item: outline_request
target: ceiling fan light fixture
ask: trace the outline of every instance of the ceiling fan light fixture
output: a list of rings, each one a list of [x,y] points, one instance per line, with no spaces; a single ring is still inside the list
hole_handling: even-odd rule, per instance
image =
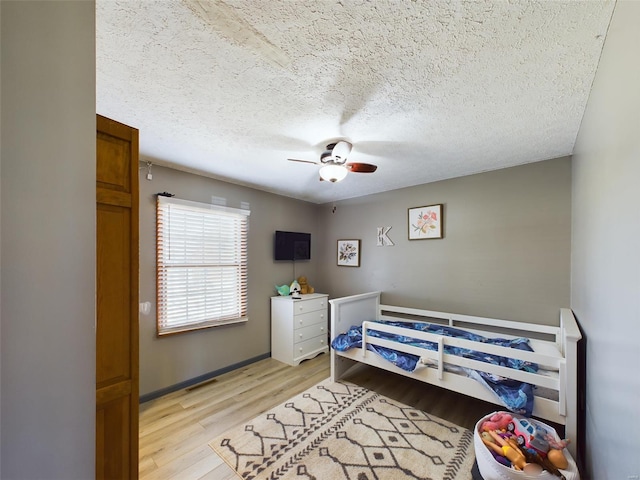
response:
[[[348,170],[344,165],[340,165],[331,163],[324,166],[320,168],[319,173],[320,177],[324,180],[329,181],[333,183],[338,182],[342,180],[347,176]]]

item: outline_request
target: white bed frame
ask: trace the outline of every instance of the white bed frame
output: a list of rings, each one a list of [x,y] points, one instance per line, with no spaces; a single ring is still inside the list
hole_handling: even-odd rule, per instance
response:
[[[410,336],[438,343],[438,351],[431,351],[363,334],[363,344],[374,344],[417,355],[426,363],[435,368],[418,368],[413,372],[408,372],[394,365],[375,353],[362,348],[353,348],[341,353],[331,348],[331,379],[336,382],[355,364],[364,363],[479,399],[502,406],[496,395],[477,381],[462,374],[447,372],[447,366],[465,367],[511,378],[557,392],[557,400],[535,395],[533,416],[565,426],[565,437],[572,439],[569,445],[570,453],[575,456],[578,442],[577,431],[577,343],[582,337],[571,309],[560,309],[559,327],[431,311],[380,304],[380,292],[371,292],[331,300],[331,340],[348,330],[351,326],[364,324],[363,333],[368,327],[395,333],[395,327],[367,324],[371,320],[425,321],[462,328],[486,337],[507,337],[518,336],[529,337],[534,352],[527,351],[411,330]],[[537,363],[541,367],[539,373],[530,373],[444,353],[443,348],[445,344]]]

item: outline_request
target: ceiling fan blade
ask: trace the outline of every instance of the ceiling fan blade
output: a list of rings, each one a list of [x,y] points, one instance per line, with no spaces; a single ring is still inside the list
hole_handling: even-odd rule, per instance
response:
[[[290,161],[304,163],[315,164],[313,165],[318,165],[321,163],[312,161],[297,159],[292,159],[290,158],[286,160]]]
[[[351,172],[360,173],[372,173],[377,170],[377,166],[372,164],[362,163],[347,163],[346,166]]]

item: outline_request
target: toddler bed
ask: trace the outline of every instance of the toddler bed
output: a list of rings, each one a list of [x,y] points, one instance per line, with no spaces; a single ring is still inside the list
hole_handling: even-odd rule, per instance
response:
[[[336,382],[350,368],[359,362],[370,365],[492,403],[510,408],[510,399],[515,396],[515,402],[523,407],[521,396],[526,396],[526,414],[564,425],[566,437],[572,439],[568,449],[575,456],[578,441],[577,432],[577,342],[582,338],[571,309],[560,309],[558,327],[386,305],[380,303],[381,292],[371,292],[331,300],[331,379]]]

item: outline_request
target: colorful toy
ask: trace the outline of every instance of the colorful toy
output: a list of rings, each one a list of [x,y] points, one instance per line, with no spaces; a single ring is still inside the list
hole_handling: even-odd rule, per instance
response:
[[[547,453],[547,459],[554,467],[559,468],[565,468],[569,467],[569,462],[562,451],[556,448],[551,448]]]
[[[290,286],[289,285],[290,294],[293,295],[300,294],[301,290],[300,284],[299,284],[297,280],[294,279]]]
[[[488,441],[492,443],[496,443],[493,440],[493,436],[492,438],[488,431],[484,431],[480,433],[482,439]]]
[[[522,470],[527,462],[524,455],[517,446],[511,444],[506,440],[501,437],[494,431],[488,431],[496,443],[493,443],[483,440],[485,444],[499,455],[506,457],[517,470]]]
[[[564,448],[569,444],[570,440],[566,439],[562,440],[558,440],[551,434],[547,434],[545,437],[550,446],[550,449],[547,455],[548,460],[558,469],[564,469],[568,468],[568,462],[563,452]]]
[[[523,472],[532,477],[537,476],[544,470],[556,476],[561,480],[566,480],[560,469],[566,469],[569,465],[563,450],[570,441],[558,439],[554,431],[529,419],[511,415],[506,412],[497,412],[480,424],[478,428],[478,433],[482,441],[497,462],[501,464]]]
[[[480,428],[481,431],[491,431],[502,430],[506,429],[508,425],[513,419],[511,415],[505,412],[498,412],[493,415],[487,420],[483,422]]]
[[[547,430],[534,424],[525,418],[514,418],[507,426],[507,430],[512,433],[515,437],[519,446],[525,448],[532,448],[543,454],[547,453],[550,447],[548,442],[545,438],[549,433]]]
[[[549,443],[550,447],[558,450],[562,450],[567,447],[571,440],[567,439],[561,440],[557,440],[553,434],[549,433],[550,434],[545,435],[545,440]]]
[[[276,285],[275,287],[277,291],[280,296],[288,296],[290,292],[290,290],[289,285],[285,285],[279,286]]]
[[[564,469],[568,468],[568,462],[562,450],[551,448],[547,454],[547,458],[550,463],[555,467],[559,469]]]
[[[560,470],[551,463],[547,456],[542,456],[534,449],[529,449],[523,448],[522,451],[525,456],[527,463],[535,463],[541,465],[544,469],[557,476],[560,477],[560,480],[566,480],[566,479]]]

